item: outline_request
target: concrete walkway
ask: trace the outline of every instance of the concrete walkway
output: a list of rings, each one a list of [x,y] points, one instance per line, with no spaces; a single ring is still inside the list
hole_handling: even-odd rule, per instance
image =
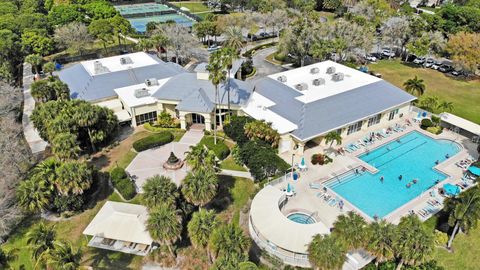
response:
[[[126,170],[130,176],[135,182],[139,193],[143,193],[142,188],[148,178],[158,175],[169,177],[178,186],[180,186],[182,181],[187,174],[189,169],[185,163],[182,168],[175,170],[167,170],[163,168],[163,165],[167,160],[172,151],[176,157],[183,160],[186,156],[185,152],[189,151],[190,147],[199,143],[203,136],[203,131],[192,129],[185,133],[179,142],[174,142],[155,148],[146,150],[139,153],[129,165]]]
[[[254,180],[253,179],[252,175],[248,172],[241,171],[229,170],[222,169],[219,173],[220,175],[224,175],[238,177],[246,178],[250,179]]]
[[[31,70],[31,65],[24,62],[23,69],[23,87],[24,103],[22,121],[24,135],[27,142],[33,154],[35,154],[43,152],[48,144],[48,143],[41,138],[38,133],[30,119],[30,117],[35,107],[35,101],[31,95],[30,86],[34,80],[34,76]]]

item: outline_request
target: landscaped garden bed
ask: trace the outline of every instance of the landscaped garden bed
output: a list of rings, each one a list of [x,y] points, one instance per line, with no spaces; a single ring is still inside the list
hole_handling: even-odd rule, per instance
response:
[[[133,143],[133,148],[138,152],[164,145],[173,141],[174,137],[172,133],[167,131],[163,131],[163,132],[153,134],[144,138],[138,140]]]

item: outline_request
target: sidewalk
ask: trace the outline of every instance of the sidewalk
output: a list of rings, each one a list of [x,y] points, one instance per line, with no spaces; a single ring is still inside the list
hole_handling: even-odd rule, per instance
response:
[[[252,175],[248,172],[239,171],[229,170],[222,169],[219,173],[220,175],[224,175],[238,177],[246,178],[250,179],[254,180],[253,179]]]
[[[30,121],[30,117],[35,107],[35,101],[31,95],[30,90],[30,85],[32,84],[34,76],[31,70],[31,65],[24,62],[23,69],[23,89],[24,101],[22,121],[24,135],[27,142],[33,154],[35,154],[43,152],[48,144],[39,135],[37,131],[34,127],[32,122]]]

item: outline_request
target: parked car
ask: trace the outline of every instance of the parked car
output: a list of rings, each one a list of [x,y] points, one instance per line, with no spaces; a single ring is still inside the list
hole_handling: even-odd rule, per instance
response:
[[[215,45],[210,45],[207,49],[207,51],[212,52],[217,50],[223,47],[221,46],[220,46],[213,44]]]
[[[382,51],[382,55],[384,55],[386,57],[390,58],[395,57],[395,52],[390,49],[383,49]]]
[[[426,59],[426,60],[424,64],[425,67],[430,68],[434,63],[434,59],[430,58]]]
[[[368,54],[364,56],[365,60],[372,62],[376,62],[377,61],[377,57],[376,57],[372,55]]]
[[[461,71],[454,70],[450,73],[454,76],[458,76],[461,75]]]
[[[413,59],[413,63],[420,65],[426,62],[424,61],[426,60],[425,57],[419,57],[417,58],[414,60]]]
[[[444,72],[442,73],[446,73],[449,72],[453,70],[453,67],[451,65],[447,64],[444,64],[439,67],[439,71]]]
[[[442,64],[442,62],[440,61],[434,61],[434,62],[431,67],[432,69],[437,70],[439,69]]]

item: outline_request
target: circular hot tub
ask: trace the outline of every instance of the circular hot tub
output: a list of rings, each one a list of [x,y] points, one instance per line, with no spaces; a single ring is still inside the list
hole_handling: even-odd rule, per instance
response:
[[[290,220],[300,224],[311,224],[316,223],[316,220],[310,215],[300,212],[295,212],[290,214],[286,217]]]

